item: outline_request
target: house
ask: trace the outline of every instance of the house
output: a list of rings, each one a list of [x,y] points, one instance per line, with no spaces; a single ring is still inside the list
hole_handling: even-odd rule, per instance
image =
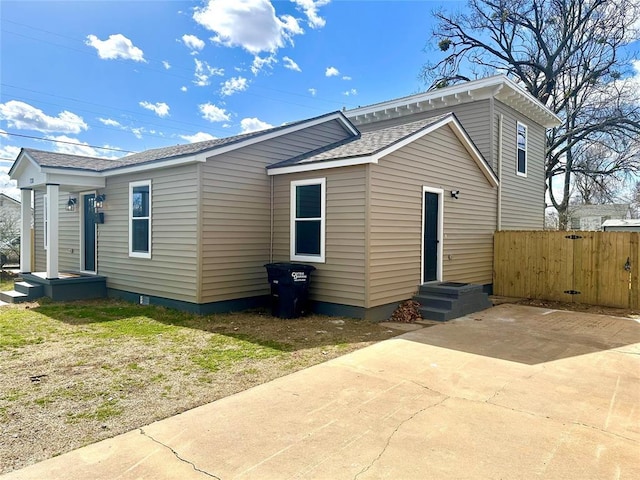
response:
[[[202,313],[236,310],[263,304],[270,294],[264,264],[275,261],[312,263],[311,297],[315,311],[371,319],[386,319],[400,301],[411,298],[422,283],[434,281],[473,283],[491,289],[494,230],[544,228],[544,173],[545,129],[558,123],[556,116],[503,75],[344,112],[336,112],[254,133],[146,151],[114,161],[23,149],[9,173],[23,191],[23,216],[28,218],[30,191],[35,190],[35,265],[24,255],[21,270],[46,283],[45,293],[52,293],[53,284],[88,277],[101,280],[108,295],[144,303],[154,303]],[[21,248],[31,249],[28,239]]]
[[[602,225],[602,231],[615,231],[636,232],[640,232],[640,219],[626,219],[622,220],[616,219],[612,219],[608,220],[605,220]]]
[[[631,204],[598,204],[596,205],[570,205],[567,224],[571,230],[593,231],[600,231],[604,222],[608,220],[623,220],[631,218]]]

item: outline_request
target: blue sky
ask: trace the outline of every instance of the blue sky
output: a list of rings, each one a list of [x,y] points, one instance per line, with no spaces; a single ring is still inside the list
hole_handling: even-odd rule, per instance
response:
[[[283,0],[105,1],[1,1],[0,6],[0,162],[4,173],[21,146],[91,156],[116,157],[126,154],[119,150],[134,151],[231,135],[415,93],[425,88],[418,75],[429,54],[424,51],[433,23],[430,13],[444,2],[414,1]],[[463,7],[464,2],[447,2],[452,8]],[[57,142],[39,140],[18,135],[46,138]]]

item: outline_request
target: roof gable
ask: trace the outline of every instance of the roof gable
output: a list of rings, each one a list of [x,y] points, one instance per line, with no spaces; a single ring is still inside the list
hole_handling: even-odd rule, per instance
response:
[[[453,113],[443,115],[363,133],[360,137],[341,142],[267,167],[269,175],[276,175],[372,163],[378,163],[380,159],[440,128],[449,126],[458,139],[477,165],[491,185],[497,186],[499,182],[496,175],[472,141]]]

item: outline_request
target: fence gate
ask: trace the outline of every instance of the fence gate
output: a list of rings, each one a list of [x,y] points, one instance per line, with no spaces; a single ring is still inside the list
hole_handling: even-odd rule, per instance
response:
[[[563,301],[626,308],[638,308],[640,304],[639,276],[640,258],[639,246],[640,232],[576,232],[518,231],[501,231],[494,234],[494,279],[493,288],[496,295]]]

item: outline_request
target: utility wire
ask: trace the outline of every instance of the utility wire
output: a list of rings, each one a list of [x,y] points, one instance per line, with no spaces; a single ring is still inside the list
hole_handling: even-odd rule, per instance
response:
[[[137,152],[126,150],[110,147],[103,147],[99,146],[67,141],[47,138],[15,133],[9,132],[4,131],[3,134],[32,139],[41,140],[55,143],[59,143],[95,148],[105,150],[121,152],[126,153],[135,153]]]

